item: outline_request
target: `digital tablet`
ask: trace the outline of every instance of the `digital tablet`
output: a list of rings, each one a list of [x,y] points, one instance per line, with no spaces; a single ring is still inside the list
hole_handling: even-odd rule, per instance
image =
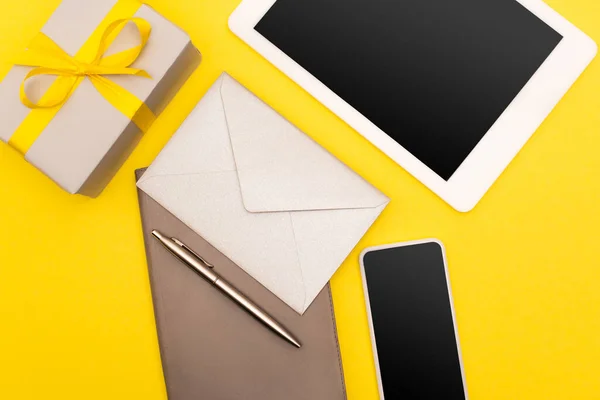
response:
[[[228,20],[232,31],[401,166],[459,211],[467,211],[473,208],[595,56],[597,47],[591,39],[540,0],[244,0]]]

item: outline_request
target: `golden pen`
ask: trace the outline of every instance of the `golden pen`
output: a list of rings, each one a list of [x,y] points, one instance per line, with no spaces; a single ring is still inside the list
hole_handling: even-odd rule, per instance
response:
[[[204,259],[183,243],[175,238],[169,238],[165,236],[157,230],[152,231],[153,236],[177,258],[208,281],[260,322],[287,341],[298,348],[301,348],[301,343],[286,329],[278,322],[229,283],[213,271],[214,266],[205,261]]]

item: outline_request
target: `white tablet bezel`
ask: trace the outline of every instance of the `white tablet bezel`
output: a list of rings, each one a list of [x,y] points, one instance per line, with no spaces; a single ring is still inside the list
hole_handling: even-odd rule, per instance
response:
[[[438,239],[426,239],[413,241],[377,246],[366,248],[361,254],[359,260],[365,300],[371,339],[372,349],[375,363],[380,399],[384,400],[384,395],[378,354],[377,350],[375,333],[372,319],[372,315],[368,288],[366,280],[366,275],[364,265],[364,256],[370,252],[394,248],[410,246],[431,243],[439,245],[442,253],[446,280],[455,336],[459,360],[465,400],[469,399],[467,388],[459,337],[456,322],[454,304],[451,287],[446,258],[445,246]]]
[[[597,47],[593,40],[540,0],[516,0],[564,37],[552,53],[448,181],[444,180],[301,66],[256,31],[254,27],[277,0],[244,0],[229,18],[230,29],[239,37],[377,147],[458,211],[466,212],[473,208],[581,74],[596,55]]]

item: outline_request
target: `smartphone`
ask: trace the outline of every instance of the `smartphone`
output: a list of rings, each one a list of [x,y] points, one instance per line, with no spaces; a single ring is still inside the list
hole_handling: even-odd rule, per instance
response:
[[[369,248],[362,253],[360,262],[380,394],[381,399],[394,400],[400,399],[405,400],[421,399],[468,400],[467,392],[446,261],[443,245],[438,240],[426,240]]]

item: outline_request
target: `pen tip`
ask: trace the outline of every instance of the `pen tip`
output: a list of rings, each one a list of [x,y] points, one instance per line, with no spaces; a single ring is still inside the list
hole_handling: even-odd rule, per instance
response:
[[[298,349],[302,347],[302,344],[296,339],[292,337],[288,336],[287,338],[290,343],[294,345]]]
[[[152,233],[152,235],[158,239],[161,239],[162,238],[162,234],[158,231],[157,230],[153,230]]]

